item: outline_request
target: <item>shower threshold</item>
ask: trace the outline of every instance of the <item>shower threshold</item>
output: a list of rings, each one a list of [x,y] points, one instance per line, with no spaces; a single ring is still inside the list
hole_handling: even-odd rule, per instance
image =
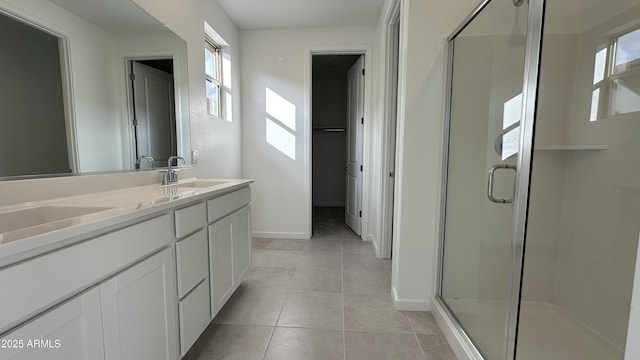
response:
[[[562,309],[554,304],[539,302],[524,302],[521,307],[520,322],[516,360],[566,360],[570,359],[591,360],[621,360],[624,356],[623,350],[574,319]],[[503,359],[504,317],[505,303],[500,301],[472,301],[459,299],[453,300],[449,299],[447,303],[462,323],[466,330],[474,337],[474,341],[480,348],[488,360]]]

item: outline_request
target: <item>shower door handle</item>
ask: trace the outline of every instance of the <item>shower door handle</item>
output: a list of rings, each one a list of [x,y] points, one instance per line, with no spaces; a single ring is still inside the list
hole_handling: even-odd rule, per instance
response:
[[[499,169],[505,169],[512,170],[517,173],[517,169],[515,165],[501,164],[496,164],[490,168],[488,174],[487,195],[488,199],[492,202],[502,204],[513,203],[513,198],[495,198],[493,194],[493,188],[494,178],[495,172]]]

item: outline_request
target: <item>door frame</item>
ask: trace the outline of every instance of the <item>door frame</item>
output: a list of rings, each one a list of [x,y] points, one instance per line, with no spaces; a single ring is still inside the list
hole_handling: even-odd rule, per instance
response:
[[[123,160],[124,168],[129,169],[135,169],[136,160],[136,139],[135,132],[132,125],[132,121],[134,118],[133,91],[129,77],[132,72],[131,61],[161,60],[172,60],[173,64],[174,102],[175,133],[176,149],[179,154],[180,148],[179,142],[181,138],[180,128],[181,118],[179,105],[178,80],[176,70],[178,68],[176,63],[177,55],[175,54],[158,53],[154,55],[142,55],[124,56],[122,72],[124,74],[123,81],[125,101],[123,109],[126,113],[122,116],[123,150]]]
[[[312,234],[313,215],[312,184],[312,96],[312,60],[314,55],[363,55],[365,63],[364,106],[364,112],[363,163],[362,212],[361,240],[373,240],[373,235],[369,225],[370,218],[369,205],[369,199],[371,192],[371,178],[373,163],[371,156],[370,146],[372,139],[371,131],[372,111],[371,107],[372,91],[372,72],[374,71],[372,59],[373,55],[372,45],[368,44],[319,47],[312,47],[305,49],[305,69],[304,126],[303,133],[305,146],[304,151],[304,170],[305,174],[304,185],[304,190],[307,195],[305,207],[308,212],[307,216],[308,220],[306,238],[311,238]],[[376,247],[375,242],[371,241]]]
[[[517,159],[517,170],[514,201],[514,219],[512,263],[509,303],[509,312],[507,319],[504,359],[510,360],[515,358],[523,273],[524,252],[529,198],[529,187],[532,163],[534,126],[536,117],[540,61],[542,46],[544,11],[546,0],[530,0],[529,5],[525,62],[523,78],[523,99],[520,141]],[[493,0],[483,0],[453,32],[447,39],[446,54],[445,126],[443,128],[443,150],[440,221],[439,227],[437,284],[434,314],[446,337],[452,344],[457,356],[465,355],[468,359],[484,359],[472,341],[442,297],[445,228],[449,150],[449,130],[451,118],[453,62],[454,56],[454,40]]]
[[[401,42],[401,0],[393,0],[385,19],[384,36],[385,40],[384,45],[385,62],[382,88],[384,89],[383,108],[384,115],[382,132],[382,184],[380,194],[381,198],[380,245],[380,257],[389,259],[392,255],[393,237],[393,227],[396,215],[394,201],[397,181],[393,181],[393,189],[391,185],[390,172],[396,170],[391,168],[391,164],[397,164],[397,148],[398,110],[400,106],[398,95],[399,91],[399,77],[400,54],[399,47],[396,55],[394,45],[396,41]],[[392,105],[396,103],[395,112]],[[395,117],[395,121],[390,120]]]

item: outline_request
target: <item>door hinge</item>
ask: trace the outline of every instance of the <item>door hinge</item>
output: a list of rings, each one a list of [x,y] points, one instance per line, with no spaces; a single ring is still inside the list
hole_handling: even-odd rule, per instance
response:
[[[360,165],[360,170],[362,173],[363,169],[363,165]]]
[[[134,118],[132,122],[133,124],[133,126],[138,126],[138,120]]]
[[[135,79],[135,74],[133,73],[131,73],[129,77],[131,81],[134,81]]]
[[[365,74],[365,70],[363,67],[362,72],[363,77]]]
[[[364,124],[364,117],[362,117],[361,120],[361,124]]]
[[[359,217],[362,218],[362,211],[359,211]]]

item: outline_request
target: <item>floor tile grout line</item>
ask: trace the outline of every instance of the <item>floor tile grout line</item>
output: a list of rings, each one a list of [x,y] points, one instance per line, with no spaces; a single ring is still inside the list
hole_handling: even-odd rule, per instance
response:
[[[273,326],[271,330],[271,331],[267,345],[264,351],[262,359],[265,360],[270,346],[273,338],[273,336],[277,327],[278,326]]]
[[[286,295],[284,300],[282,304],[271,333],[263,356],[263,360],[265,360],[270,346],[273,339],[273,336],[278,326],[279,320],[283,311],[284,307],[289,296],[289,290],[285,290]]]
[[[411,321],[407,313],[403,311],[404,312],[402,312],[409,324],[411,328],[415,339],[419,349],[422,354],[424,359],[427,360],[426,355],[419,340],[416,332],[412,322]]]

